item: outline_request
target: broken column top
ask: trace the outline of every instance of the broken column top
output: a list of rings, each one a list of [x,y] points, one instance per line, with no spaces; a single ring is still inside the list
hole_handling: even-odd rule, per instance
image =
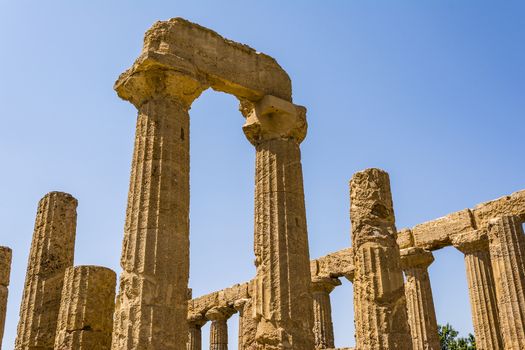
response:
[[[217,33],[209,29],[181,18],[174,18],[167,21],[158,21],[146,32],[143,49],[133,66],[120,76],[115,84],[115,89],[120,97],[135,104],[139,103],[134,95],[138,91],[142,94],[147,94],[140,99],[148,99],[147,93],[158,89],[159,79],[147,79],[144,73],[153,71],[165,73],[170,72],[186,75],[213,89],[235,95],[242,100],[257,101],[266,95],[273,95],[291,102],[291,82],[289,76],[272,57],[256,51],[248,46],[226,39]]]

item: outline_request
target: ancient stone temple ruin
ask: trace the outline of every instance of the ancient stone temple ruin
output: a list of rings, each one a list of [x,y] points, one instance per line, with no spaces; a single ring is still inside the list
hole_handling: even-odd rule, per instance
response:
[[[115,88],[119,96],[136,106],[138,114],[118,287],[116,272],[97,266],[74,266],[74,252],[77,200],[67,193],[48,193],[39,203],[28,264],[15,350],[202,350],[201,327],[210,321],[210,350],[228,350],[228,318],[239,313],[239,349],[290,350],[334,349],[334,334],[331,316],[330,293],[346,278],[354,284],[356,350],[440,349],[428,267],[434,259],[431,251],[452,245],[464,253],[473,321],[478,349],[525,349],[525,239],[522,224],[525,220],[525,190],[406,229],[397,230],[388,173],[382,170],[369,169],[353,174],[350,183],[351,246],[312,261],[309,254],[300,148],[307,131],[306,109],[293,103],[290,78],[273,58],[227,39],[210,30],[176,17],[166,22],[158,22],[146,33],[142,52],[133,65],[117,79]],[[246,120],[243,130],[256,152],[254,233],[256,274],[253,279],[194,299],[189,288],[189,136],[189,111],[194,100],[208,88],[234,95],[240,101],[240,110]],[[11,249],[2,247],[0,251],[0,338],[3,331],[10,273]]]

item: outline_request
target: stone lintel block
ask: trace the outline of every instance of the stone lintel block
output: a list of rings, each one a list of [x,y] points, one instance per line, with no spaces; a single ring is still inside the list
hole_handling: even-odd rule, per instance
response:
[[[396,240],[399,247],[401,249],[409,248],[414,246],[414,239],[413,234],[411,230],[407,228],[405,228],[397,232],[397,236]]]
[[[521,222],[525,222],[525,190],[521,190],[513,193],[510,195],[506,196],[490,201],[479,204],[473,210],[475,220],[478,228],[483,228],[488,226],[491,219],[503,216],[518,216]]]
[[[346,248],[311,261],[311,268],[312,280],[316,277],[332,277],[334,278],[350,276],[354,274],[354,260],[352,248]]]
[[[415,247],[400,249],[401,265],[402,269],[416,268],[420,267],[423,268],[427,268],[434,260],[433,254],[429,251],[422,248]]]
[[[451,243],[452,236],[471,231],[476,229],[471,210],[469,209],[465,209],[425,223],[417,225],[412,228],[415,246],[430,250],[435,250],[450,245]]]
[[[247,46],[224,38],[217,33],[209,29],[181,18],[174,18],[167,21],[156,22],[145,34],[143,50],[140,57],[130,69],[120,76],[115,85],[116,89],[121,97],[129,95],[126,91],[126,80],[132,79],[137,72],[144,71],[151,67],[160,67],[164,70],[172,70],[200,76],[211,87],[216,90],[232,94],[242,99],[256,101],[267,95],[273,95],[291,101],[291,82],[289,76],[279,65],[276,60]]]
[[[452,245],[459,250],[464,253],[470,253],[478,251],[488,250],[488,234],[486,229],[479,229],[452,236]]]
[[[10,281],[10,275],[12,255],[12,251],[10,248],[6,247],[0,247],[0,286],[8,286]]]
[[[207,311],[215,307],[227,307],[232,308],[235,302],[240,299],[250,298],[250,282],[246,282],[241,284],[237,284],[231,287],[218,291],[190,300],[188,304],[188,318],[198,317],[198,315],[204,316]]]

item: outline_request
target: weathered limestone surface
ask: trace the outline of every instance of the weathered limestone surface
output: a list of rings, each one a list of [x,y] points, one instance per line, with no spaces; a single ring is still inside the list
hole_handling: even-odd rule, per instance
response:
[[[8,292],[8,288],[10,280],[10,276],[12,255],[12,250],[7,247],[0,247],[0,350],[2,347],[2,341],[4,332],[6,315],[7,308]]]
[[[413,235],[412,230],[406,228],[401,230],[397,233],[396,241],[400,249],[404,249],[414,247],[414,239]]]
[[[146,33],[142,52],[131,68],[121,75],[115,86],[120,97],[127,100],[134,101],[136,91],[144,82],[145,77],[140,77],[142,72],[146,70],[171,71],[181,73],[201,81],[216,90],[221,91],[234,95],[243,100],[257,101],[267,95],[273,95],[291,102],[291,82],[287,74],[274,59],[245,45],[237,43],[222,37],[214,31],[180,18],[175,18],[170,20],[155,23]]]
[[[115,301],[116,273],[107,268],[96,266],[78,266],[67,268],[65,275],[55,341],[55,350],[109,350],[111,346],[111,337],[113,325],[113,316]]]
[[[452,213],[448,215],[413,227],[412,231],[414,242],[413,246],[419,247],[430,250],[435,250],[445,246],[449,246],[456,235],[464,234],[477,229],[487,229],[490,219],[506,215],[517,216],[523,223],[525,220],[525,189],[500,198],[487,202],[479,204],[472,209],[467,209]],[[399,241],[400,246],[406,249],[405,241]],[[411,239],[404,235],[401,239]]]
[[[356,330],[356,348],[361,349],[379,350],[402,349],[412,349],[412,342],[408,323],[402,271],[400,265],[400,257],[399,248],[396,242],[395,220],[388,173],[378,169],[368,169],[354,174],[350,184],[350,195],[351,201],[350,214],[352,225],[352,241],[355,263],[354,292],[354,307]]]
[[[44,196],[39,202],[33,237],[30,251],[24,289],[20,311],[20,317],[15,348],[17,350],[53,350],[62,289],[65,270],[73,264],[76,227],[76,215],[77,200],[67,193],[57,192],[51,192]]]
[[[208,320],[212,321],[210,328],[210,350],[228,350],[228,335],[227,320],[235,312],[230,308],[226,307],[224,308],[216,307],[207,311],[206,316]]]
[[[401,250],[401,264],[406,277],[405,288],[405,293],[407,301],[408,318],[412,337],[413,350],[440,350],[440,345],[430,280],[428,272],[428,267],[434,260],[432,253],[421,248],[409,248]]]
[[[116,307],[112,349],[117,350],[145,349],[149,347],[157,349],[183,349],[187,342],[187,299],[189,271],[189,109],[192,102],[205,88],[197,81],[173,72],[142,71],[147,83],[134,90],[134,102],[139,111],[136,133],[121,261],[122,271]]]
[[[331,308],[330,294],[336,286],[341,285],[341,283],[338,278],[322,277],[316,277],[312,282],[313,309],[314,311],[314,331],[315,349],[331,349],[335,347],[334,342],[334,338]]]
[[[520,219],[515,216],[503,216],[489,221],[489,231],[490,253],[494,275],[500,323],[504,349],[525,349],[525,237]]]
[[[313,281],[316,277],[324,277],[333,278],[344,277],[351,281],[353,280],[354,270],[353,252],[352,248],[346,248],[341,250],[316,259],[311,261],[310,266]]]
[[[455,236],[452,242],[457,249],[464,253],[465,257],[465,263],[471,308],[472,318],[477,348],[480,349],[494,350],[503,349],[500,329],[500,325],[496,300],[496,291],[494,283],[493,271],[488,246],[487,234],[485,230],[477,230]]]
[[[450,245],[450,235],[469,232],[475,229],[475,225],[472,213],[468,208],[431,221],[416,226],[412,228],[415,246],[430,250],[437,249]]]
[[[479,228],[488,226],[491,219],[503,216],[513,216],[518,217],[521,222],[525,222],[525,189],[500,198],[477,205],[473,210],[476,223]]]
[[[207,311],[215,307],[233,307],[235,302],[242,299],[247,299],[251,298],[252,293],[251,291],[253,282],[245,282],[247,283],[237,284],[231,287],[205,295],[193,299],[188,302],[188,319],[203,317]]]
[[[306,124],[305,109],[274,97],[267,96],[250,110],[241,109],[247,119],[243,129],[249,141],[256,147],[255,204],[255,262],[257,271],[253,291],[254,312],[258,323],[256,342],[258,349],[283,349],[310,350],[314,348],[314,343],[312,330],[313,322],[312,297],[310,291],[310,265],[301,161],[299,145],[306,135]]]

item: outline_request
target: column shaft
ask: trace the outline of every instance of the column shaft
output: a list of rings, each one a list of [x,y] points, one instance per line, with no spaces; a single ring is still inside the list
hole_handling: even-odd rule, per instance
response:
[[[396,242],[396,232],[389,178],[387,173],[378,169],[367,169],[354,175],[350,184],[351,206],[350,213],[352,224],[352,239],[355,263],[354,292],[354,305],[356,332],[356,348],[371,350],[404,349],[412,349],[412,342],[408,323],[402,271],[400,265],[400,257],[399,248]]]
[[[259,319],[258,327],[266,331],[257,332],[258,336],[257,343],[260,348],[265,348],[269,344],[278,344],[276,349],[287,348],[301,350],[313,349],[313,340],[312,327],[313,323],[312,300],[310,289],[310,270],[302,171],[299,145],[294,139],[271,139],[259,143],[256,147],[255,229],[255,249],[257,273],[253,300],[256,314]]]
[[[219,319],[212,321],[210,328],[210,350],[228,350],[228,338],[227,319]]]
[[[471,252],[465,254],[465,262],[467,273],[467,279],[469,287],[469,294],[471,306],[473,324],[477,348],[484,350],[493,350],[502,349],[501,338],[496,299],[495,289],[490,259],[489,252],[486,250]]]
[[[68,268],[65,275],[56,335],[54,350],[109,350],[111,346],[111,337],[113,325],[113,316],[115,301],[116,273],[109,269],[97,266],[78,266]]]
[[[416,248],[401,249],[402,266],[406,276],[405,289],[405,294],[407,302],[408,319],[412,336],[413,350],[440,350],[440,345],[430,280],[428,272],[428,266],[434,261],[432,253]]]
[[[65,270],[73,265],[76,224],[76,213],[77,201],[69,194],[58,192],[52,192],[45,195],[39,203],[36,221],[30,252],[24,288],[20,310],[20,315],[15,350],[53,350],[56,329]]]
[[[10,280],[10,272],[11,268],[12,252],[10,248],[6,247],[0,247],[0,350],[1,350],[4,331],[7,307],[8,293],[8,288]]]
[[[475,230],[475,231],[464,233],[453,238],[452,243],[459,250],[465,254],[465,263],[471,308],[474,331],[476,339],[476,345],[478,349],[487,350],[495,350],[502,349],[502,343],[498,313],[496,301],[496,294],[492,269],[488,247],[488,242],[485,230]]]
[[[189,326],[187,349],[188,350],[201,350],[202,348],[202,333],[200,324],[190,323]]]
[[[314,334],[316,349],[330,349],[334,348],[334,337],[331,310],[331,303],[329,293],[322,291],[318,292],[313,292],[314,327]]]
[[[490,253],[496,288],[496,292],[503,344],[505,349],[525,349],[525,238],[522,225],[517,217],[504,216],[490,221],[489,226]]]
[[[126,219],[121,265],[123,269],[120,279],[120,287],[117,302],[112,346],[113,350],[130,349],[183,349],[186,345],[188,332],[186,319],[189,270],[189,106],[170,96],[161,95],[149,100],[139,107]]]

